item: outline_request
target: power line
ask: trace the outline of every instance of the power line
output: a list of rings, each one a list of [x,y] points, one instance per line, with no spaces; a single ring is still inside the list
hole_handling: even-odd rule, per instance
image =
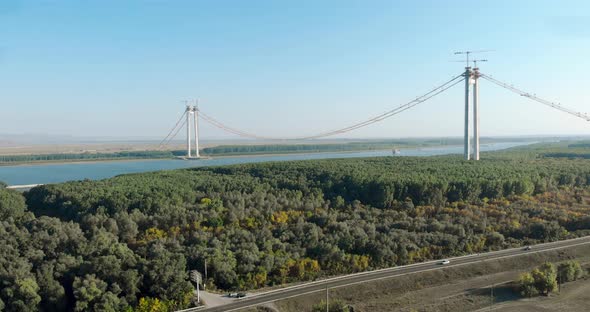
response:
[[[556,103],[540,98],[535,95],[528,92],[523,91],[517,88],[512,85],[502,82],[489,76],[484,74],[480,74],[480,77],[485,79],[501,87],[527,98],[553,108],[569,114],[583,119],[590,122],[590,116],[586,113],[578,112],[568,108],[562,106],[558,103]]]

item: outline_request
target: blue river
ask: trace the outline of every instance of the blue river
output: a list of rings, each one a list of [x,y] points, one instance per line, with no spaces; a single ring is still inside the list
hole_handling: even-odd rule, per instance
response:
[[[305,160],[316,159],[346,158],[392,156],[392,150],[383,150],[379,151],[345,152],[271,155],[223,157],[185,161],[173,159],[149,160],[110,161],[100,162],[59,163],[51,164],[39,164],[8,166],[0,166],[0,180],[10,185],[44,184],[86,179],[97,180],[111,177],[122,174],[207,166],[214,166],[275,161]],[[463,150],[462,146],[402,149],[400,156],[428,156],[452,154],[462,154]],[[481,151],[494,151],[531,143],[520,142],[516,143],[508,142],[503,143],[481,144]]]

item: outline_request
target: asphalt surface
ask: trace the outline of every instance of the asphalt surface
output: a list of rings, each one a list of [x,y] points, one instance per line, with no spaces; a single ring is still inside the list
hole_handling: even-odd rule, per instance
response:
[[[440,264],[440,260],[365,272],[330,278],[264,292],[250,294],[246,297],[240,299],[236,299],[230,303],[216,307],[188,309],[183,311],[205,311],[209,312],[228,311],[233,311],[279,300],[303,295],[326,290],[326,288],[337,288],[372,281],[421,272],[465,265],[479,262],[523,255],[527,254],[566,248],[586,244],[590,244],[590,236],[580,238],[536,245],[532,246],[531,250],[526,250],[523,248],[516,248],[452,258],[448,258],[451,263],[444,265]]]

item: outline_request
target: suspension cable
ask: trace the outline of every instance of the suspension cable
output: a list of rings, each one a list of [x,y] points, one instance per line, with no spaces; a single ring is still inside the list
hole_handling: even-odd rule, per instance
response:
[[[174,133],[164,144],[164,145],[168,145],[176,136],[179,132],[186,124],[186,120],[184,120],[180,126],[181,127],[178,127]]]
[[[205,121],[227,132],[243,137],[256,139],[275,140],[284,140],[284,138],[279,138],[262,136],[242,131],[225,125],[219,121],[199,110],[199,117]]]
[[[179,125],[180,123],[183,119],[186,113],[186,110],[180,117],[174,126],[169,132],[165,138],[160,142],[159,147],[160,148],[164,147],[162,146],[168,144],[171,139],[169,140],[168,139],[169,139],[171,135]],[[174,135],[175,136],[178,132],[178,130],[177,130]],[[185,120],[183,124],[187,123],[186,122],[186,120]],[[181,127],[179,129],[183,127],[181,125]],[[168,140],[168,142],[166,142],[167,140]]]
[[[350,126],[330,131],[308,136],[296,137],[270,137],[258,135],[239,130],[228,126],[199,110],[199,116],[205,121],[223,130],[236,135],[244,137],[256,139],[277,140],[305,140],[321,138],[349,132],[378,122],[396,115],[428,100],[458,84],[464,80],[460,79],[464,76],[463,72],[444,83],[424,94],[404,104],[364,121],[356,123]]]
[[[455,77],[444,84],[415,99],[396,108],[365,121],[357,123],[348,127],[312,136],[305,137],[302,139],[311,139],[324,137],[349,132],[381,121],[391,117],[411,108],[428,100],[462,82],[461,78],[462,74]]]
[[[540,98],[535,95],[521,90],[509,84],[502,82],[487,75],[480,73],[480,77],[485,79],[501,87],[527,98],[553,108],[569,114],[583,119],[590,122],[590,116],[586,113],[578,112],[568,108],[562,106],[558,103],[556,103]]]

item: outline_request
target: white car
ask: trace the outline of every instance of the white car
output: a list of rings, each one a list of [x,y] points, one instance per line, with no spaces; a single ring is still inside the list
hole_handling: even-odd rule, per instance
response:
[[[445,265],[450,264],[450,261],[445,259],[446,260],[442,260],[438,263],[441,265]]]

